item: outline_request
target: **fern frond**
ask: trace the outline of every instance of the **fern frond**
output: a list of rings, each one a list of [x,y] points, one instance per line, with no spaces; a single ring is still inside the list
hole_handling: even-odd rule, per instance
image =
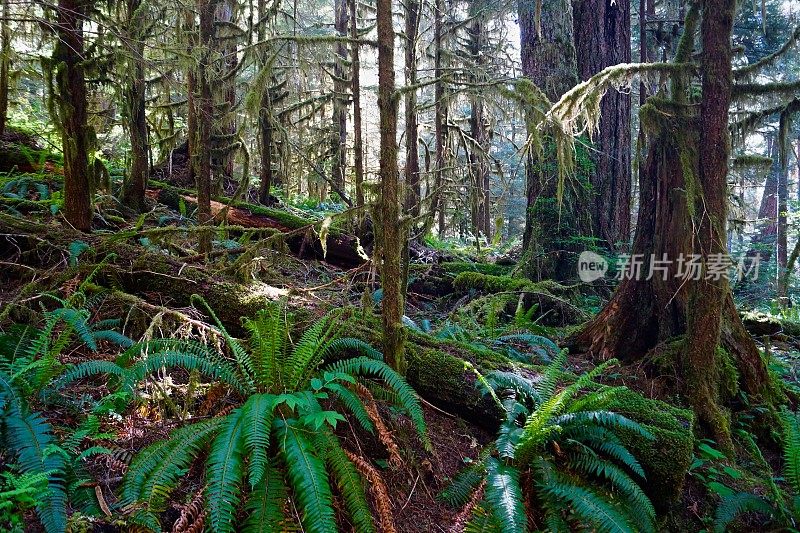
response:
[[[249,480],[251,487],[255,487],[260,482],[268,463],[270,436],[274,415],[273,411],[275,396],[267,394],[258,394],[250,397],[242,408],[244,420],[244,428],[243,433],[244,443],[249,459]]]
[[[548,366],[544,374],[541,379],[537,384],[536,389],[542,399],[548,399],[554,394],[557,383],[567,359],[567,349],[560,351],[553,359],[553,360]]]
[[[206,492],[206,500],[210,526],[215,531],[221,533],[229,533],[235,530],[234,520],[239,501],[239,485],[243,477],[244,443],[244,432],[245,418],[241,407],[227,416],[217,436],[212,443],[206,470],[207,487]]]
[[[623,429],[631,431],[646,439],[650,440],[654,439],[653,435],[641,425],[618,413],[607,411],[583,411],[565,414],[554,418],[553,423],[559,425],[563,428],[575,425],[585,425],[589,424],[596,425],[610,429]]]
[[[293,348],[287,362],[289,369],[286,385],[289,390],[296,390],[306,380],[308,376],[320,362],[322,354],[321,349],[325,343],[326,331],[328,324],[326,317],[317,321],[308,328],[303,334],[298,342]]]
[[[456,474],[445,489],[439,494],[438,498],[450,506],[456,508],[462,507],[468,503],[472,494],[481,481],[486,475],[486,468],[485,461],[488,456],[488,450],[486,456],[481,458]]]
[[[724,497],[717,508],[714,527],[715,532],[723,533],[727,530],[727,526],[740,515],[749,512],[759,512],[769,516],[774,516],[775,509],[761,497],[754,494],[743,492]]]
[[[326,386],[337,396],[365,430],[371,434],[374,434],[375,429],[374,425],[361,400],[356,394],[346,387],[338,383],[330,383]]]
[[[341,359],[341,357],[335,357],[340,354],[346,354],[347,359],[357,356],[363,356],[380,361],[384,361],[383,354],[368,343],[359,339],[346,337],[344,338],[338,338],[331,340],[325,344],[322,351],[324,360],[328,361],[332,359]]]
[[[288,520],[284,512],[284,508],[288,495],[281,471],[274,461],[270,460],[265,466],[263,474],[258,483],[250,494],[246,502],[245,507],[247,517],[242,527],[243,533],[272,533],[278,531],[286,531],[286,524]]]
[[[250,345],[256,381],[263,389],[270,390],[280,379],[279,373],[283,365],[288,342],[288,332],[289,326],[286,320],[282,315],[280,306],[271,305],[257,313],[255,319],[245,320],[244,325],[250,335]]]
[[[654,523],[656,514],[651,502],[639,486],[625,471],[606,460],[588,454],[582,453],[570,458],[570,466],[574,469],[608,481],[613,487],[623,495],[628,504],[626,508],[631,517],[635,519],[640,531],[649,532],[654,530]]]
[[[225,421],[224,416],[180,428],[172,432],[169,439],[152,444],[137,454],[132,461],[123,480],[120,501],[123,506],[131,506],[138,502],[146,503],[149,511],[158,512],[162,509],[171,491],[183,475],[188,471],[188,467],[198,454],[201,447],[211,440]]]
[[[519,470],[513,466],[505,465],[493,457],[489,457],[486,462],[487,474],[487,481],[485,489],[485,498],[492,510],[494,516],[501,525],[504,532],[511,533],[524,533],[527,529],[527,518],[523,504],[522,490],[519,484]]]
[[[594,491],[584,487],[571,483],[556,471],[552,463],[540,458],[533,465],[539,475],[536,483],[538,491],[546,496],[546,501],[552,512],[556,512],[560,509],[568,508],[582,521],[594,525],[597,531],[607,532],[632,533],[636,531],[623,514],[608,500]]]
[[[400,406],[408,413],[421,440],[426,449],[430,450],[431,446],[423,413],[416,393],[405,381],[402,377],[385,363],[364,357],[339,361],[327,366],[326,370],[345,373],[355,376],[367,377],[372,376],[382,380],[389,389],[396,393]]]
[[[252,378],[255,374],[252,364],[252,361],[248,353],[237,340],[232,337],[217,316],[205,299],[194,293],[190,299],[192,303],[199,302],[203,305],[214,321],[232,353],[239,369],[242,380],[246,382],[249,391],[254,392],[254,383]]]
[[[513,372],[499,371],[492,371],[486,375],[486,380],[493,389],[498,390],[510,390],[517,394],[521,401],[529,401],[536,405],[542,402],[539,394],[531,381]]]
[[[6,437],[12,451],[16,456],[20,471],[25,474],[47,474],[47,484],[45,493],[38,495],[36,510],[47,533],[63,532],[66,528],[67,519],[66,506],[67,499],[64,480],[65,461],[59,450],[52,450],[55,441],[50,424],[38,412],[24,413],[16,409],[7,413],[4,420]]]
[[[295,425],[297,422],[290,419],[286,421],[281,420],[275,421],[282,444],[282,450],[285,464],[292,487],[299,508],[302,512],[302,520],[304,528],[311,533],[336,533],[337,529],[332,504],[332,497],[327,472],[324,464],[314,453],[314,447],[306,436],[306,430]]]
[[[376,530],[373,522],[369,505],[365,497],[365,489],[360,475],[340,445],[337,437],[333,433],[325,431],[316,435],[314,440],[318,450],[320,450],[342,496],[347,512],[351,519],[356,533],[371,533]]]
[[[179,351],[165,350],[151,355],[146,359],[135,364],[126,371],[124,378],[124,388],[134,393],[136,385],[152,373],[164,368],[171,368],[178,367],[190,371],[195,370],[207,376],[223,382],[234,390],[242,394],[246,394],[253,391],[247,382],[242,382],[240,375],[229,365],[204,358],[199,358],[193,355]]]
[[[781,418],[783,422],[783,454],[785,463],[784,472],[785,477],[795,493],[800,493],[800,416],[796,413],[784,409],[781,413]]]

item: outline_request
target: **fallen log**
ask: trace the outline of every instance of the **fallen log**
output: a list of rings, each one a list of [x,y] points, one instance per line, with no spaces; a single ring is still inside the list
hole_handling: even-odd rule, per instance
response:
[[[272,228],[287,234],[286,243],[291,251],[299,257],[318,259],[339,267],[350,268],[363,264],[366,260],[361,245],[367,246],[369,242],[361,243],[358,238],[345,232],[335,225],[328,230],[324,249],[319,236],[319,228],[323,222],[302,218],[280,209],[266,207],[233,200],[223,197],[217,197],[211,200],[211,213],[221,223],[223,216],[226,223],[247,228]],[[180,209],[182,204],[188,207],[196,206],[196,199],[192,191],[183,189],[159,182],[151,181],[146,196],[174,209]]]

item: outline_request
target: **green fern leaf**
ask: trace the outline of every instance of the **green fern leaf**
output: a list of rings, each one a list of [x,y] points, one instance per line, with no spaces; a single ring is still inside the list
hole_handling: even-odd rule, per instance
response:
[[[281,443],[284,460],[299,509],[302,511],[302,520],[304,528],[311,533],[336,533],[337,529],[332,504],[332,496],[327,473],[324,463],[314,454],[314,447],[306,436],[306,430],[295,425],[296,421],[291,419],[286,421],[276,420],[276,425]]]
[[[259,484],[268,464],[268,459],[270,436],[274,414],[273,409],[275,402],[275,396],[267,394],[259,394],[250,397],[242,408],[244,423],[243,437],[246,450],[249,457],[249,483],[253,487]]]
[[[243,408],[238,408],[227,416],[224,424],[212,444],[206,468],[206,477],[207,481],[206,498],[210,527],[216,532],[221,533],[233,532],[235,528],[234,520],[239,501],[240,485],[243,476],[244,432],[245,417],[243,415]]]
[[[281,471],[272,459],[266,465],[260,480],[248,497],[245,507],[247,517],[242,527],[243,533],[273,533],[279,531],[286,531],[287,519],[284,512],[284,508],[288,495]]]
[[[759,512],[769,516],[773,516],[775,511],[773,507],[761,497],[750,493],[738,493],[723,498],[716,512],[714,528],[715,532],[722,533],[726,531],[728,525],[739,516],[747,512]]]
[[[519,470],[512,466],[505,465],[493,457],[489,457],[486,462],[487,474],[487,480],[485,492],[485,498],[498,522],[502,525],[502,530],[506,533],[524,533],[527,529],[527,519],[523,505],[523,500],[521,488],[519,484]]]

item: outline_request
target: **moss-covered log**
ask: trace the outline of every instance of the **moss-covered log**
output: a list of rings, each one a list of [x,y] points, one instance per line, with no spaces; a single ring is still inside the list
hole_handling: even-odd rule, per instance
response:
[[[286,242],[292,252],[303,258],[316,258],[337,266],[351,268],[364,263],[364,258],[359,252],[360,241],[353,235],[348,234],[335,224],[331,227],[326,239],[326,251],[312,226],[319,226],[321,222],[296,216],[284,210],[262,206],[234,200],[224,197],[213,197],[211,201],[211,214],[218,219],[224,218],[228,224],[251,228],[273,228],[288,234]],[[196,205],[196,199],[193,191],[172,186],[162,182],[150,181],[149,185],[148,197],[175,209],[180,209],[182,205],[190,208]]]

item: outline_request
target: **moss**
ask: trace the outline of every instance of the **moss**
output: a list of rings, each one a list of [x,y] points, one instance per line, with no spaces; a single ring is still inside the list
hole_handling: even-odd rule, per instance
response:
[[[621,440],[639,460],[647,476],[646,492],[658,509],[663,512],[681,496],[684,479],[692,462],[694,443],[693,427],[694,423],[694,415],[690,410],[682,409],[661,401],[648,399],[633,391],[628,390],[619,393],[606,409],[619,413],[639,423],[656,438],[651,441],[629,431],[620,432]]]
[[[538,290],[537,285],[528,280],[501,276],[489,275],[476,272],[463,272],[457,275],[453,283],[455,290],[463,292],[474,289],[492,293],[528,290]]]
[[[719,345],[716,350],[717,366],[717,370],[719,377],[721,400],[724,402],[735,397],[739,390],[739,373],[735,364],[729,352]]]
[[[504,276],[510,274],[513,266],[505,265],[500,265],[492,263],[451,262],[445,262],[440,265],[443,271],[450,276],[455,277],[464,272],[475,272],[486,275],[497,276]]]

